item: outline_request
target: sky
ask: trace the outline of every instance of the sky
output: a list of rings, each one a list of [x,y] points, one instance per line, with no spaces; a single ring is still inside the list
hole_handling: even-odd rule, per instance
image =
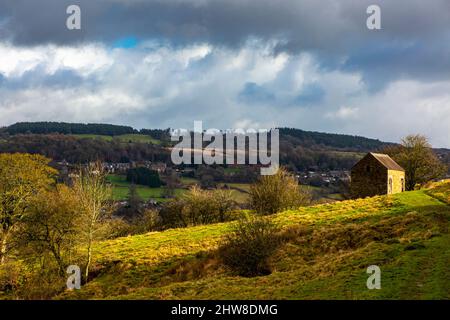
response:
[[[450,147],[450,1],[446,0],[356,0],[69,0],[0,0],[0,127],[21,121],[55,121],[108,123],[130,125],[136,128],[193,128],[193,121],[202,120],[204,129],[295,127],[306,130],[367,136],[397,143],[406,134],[419,133],[426,135],[434,147]],[[67,7],[74,4],[81,8],[81,30],[70,30],[66,28]],[[381,10],[381,30],[369,30],[366,25],[368,5],[377,4]]]

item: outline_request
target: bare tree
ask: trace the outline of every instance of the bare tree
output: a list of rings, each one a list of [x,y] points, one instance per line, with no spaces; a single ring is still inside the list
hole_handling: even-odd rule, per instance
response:
[[[111,189],[107,184],[105,178],[105,173],[101,163],[90,163],[86,168],[80,170],[79,174],[74,180],[74,188],[78,196],[80,204],[80,217],[79,224],[87,252],[85,268],[85,281],[88,282],[89,271],[92,260],[92,248],[93,242],[97,233],[100,229],[100,223],[102,219],[111,213],[110,199],[111,197]]]

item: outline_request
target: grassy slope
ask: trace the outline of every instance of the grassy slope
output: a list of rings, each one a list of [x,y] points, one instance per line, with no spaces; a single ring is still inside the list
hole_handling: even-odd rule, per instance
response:
[[[450,188],[448,184],[431,190],[408,192],[390,197],[377,197],[322,205],[283,212],[272,217],[290,236],[290,241],[281,247],[272,259],[273,273],[265,277],[247,278],[235,276],[220,266],[214,253],[221,238],[230,228],[230,223],[191,227],[187,229],[177,229],[97,243],[95,250],[96,269],[97,277],[80,291],[62,294],[61,298],[175,299],[386,299],[450,299],[450,237],[448,232],[450,220]],[[366,267],[373,264],[380,266],[382,274],[382,290],[368,290],[366,286]]]

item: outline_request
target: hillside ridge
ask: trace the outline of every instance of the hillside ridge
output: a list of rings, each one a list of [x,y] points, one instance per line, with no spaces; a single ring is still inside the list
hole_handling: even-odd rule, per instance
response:
[[[234,222],[190,227],[186,229],[173,229],[101,242],[96,245],[96,277],[78,292],[65,292],[59,298],[101,299],[106,298],[129,299],[343,299],[397,299],[407,297],[414,299],[441,299],[450,297],[449,282],[441,279],[450,279],[450,273],[448,269],[450,238],[449,234],[450,218],[450,183],[446,182],[426,190],[407,192],[391,196],[381,196],[289,210],[270,217],[285,231],[288,240],[271,259],[273,271],[269,276],[250,278],[238,277],[222,266],[215,253],[223,235],[230,231]],[[368,290],[365,285],[367,277],[366,267],[373,264],[380,265],[383,275],[382,282],[383,290]]]

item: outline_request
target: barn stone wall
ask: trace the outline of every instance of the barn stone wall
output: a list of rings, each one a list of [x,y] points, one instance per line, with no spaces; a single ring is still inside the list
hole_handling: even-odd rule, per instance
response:
[[[388,188],[388,169],[385,167],[370,154],[365,157],[352,168],[351,175],[351,194],[353,198],[367,197],[384,194],[387,194]]]
[[[388,177],[391,177],[393,181],[392,194],[397,193],[399,193],[405,190],[405,173],[402,171],[392,170],[388,170]],[[403,183],[403,187],[402,184],[402,182]],[[403,178],[403,182],[402,181]]]

